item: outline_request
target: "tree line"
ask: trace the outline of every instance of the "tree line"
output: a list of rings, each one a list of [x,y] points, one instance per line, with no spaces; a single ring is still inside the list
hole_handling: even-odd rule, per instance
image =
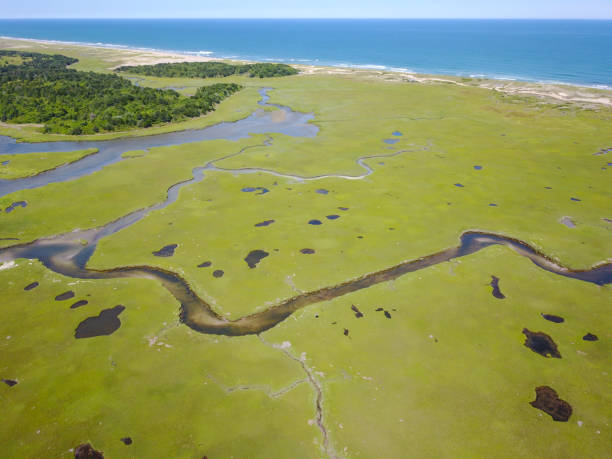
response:
[[[238,75],[247,74],[251,77],[257,77],[261,78],[272,77],[278,77],[292,75],[299,73],[296,69],[286,64],[266,63],[244,64],[230,64],[222,62],[210,61],[208,62],[192,62],[170,63],[163,63],[152,65],[128,66],[123,66],[116,69],[116,71],[150,76],[165,77],[202,78],[225,77],[233,75]]]
[[[199,88],[193,97],[186,97],[173,90],[166,90],[138,87],[118,75],[79,71],[66,67],[79,61],[71,57],[25,52],[0,50],[0,121],[15,123],[43,123],[45,133],[57,133],[77,135],[149,127],[155,124],[182,120],[199,116],[214,110],[216,104],[241,89],[240,85],[232,83],[219,83]]]

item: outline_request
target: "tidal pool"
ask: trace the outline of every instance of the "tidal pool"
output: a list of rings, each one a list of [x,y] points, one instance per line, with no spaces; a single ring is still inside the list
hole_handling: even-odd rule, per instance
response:
[[[75,330],[75,338],[79,339],[95,337],[103,335],[109,335],[115,332],[121,326],[121,322],[118,317],[126,308],[122,305],[118,305],[113,308],[102,310],[98,316],[90,317],[82,321]]]
[[[244,260],[251,269],[255,268],[260,261],[264,258],[269,256],[269,253],[263,250],[261,250],[257,249],[250,252],[249,253],[244,259]]]
[[[14,202],[7,207],[6,206],[5,212],[8,213],[12,212],[15,208],[20,207],[24,208],[27,207],[27,202],[25,201],[16,201],[18,202]]]
[[[256,227],[265,227],[270,225],[276,221],[274,220],[267,220],[260,222],[254,225]]]
[[[73,298],[75,295],[73,291],[67,291],[63,293],[56,296],[55,299],[57,301],[64,301],[68,299]]]
[[[159,257],[170,257],[174,255],[174,251],[178,246],[178,244],[169,244],[171,245],[167,245],[156,251],[152,252],[153,255]]]
[[[86,300],[79,300],[71,305],[70,307],[71,309],[75,309],[86,305],[88,304],[88,301]]]
[[[492,294],[495,298],[500,299],[505,299],[505,296],[501,291],[499,287],[499,278],[493,275],[492,274],[491,279],[490,285],[492,288]]]
[[[555,323],[562,323],[566,320],[564,318],[556,315],[542,313],[541,316],[546,320]]]
[[[39,284],[40,283],[36,281],[29,284],[24,287],[24,291],[28,291],[33,289],[37,287]]]

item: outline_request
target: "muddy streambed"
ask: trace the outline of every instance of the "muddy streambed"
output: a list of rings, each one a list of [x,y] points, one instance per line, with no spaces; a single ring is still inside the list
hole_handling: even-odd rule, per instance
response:
[[[49,153],[75,151],[92,148],[99,149],[98,153],[92,154],[74,162],[34,176],[10,180],[0,180],[0,197],[20,190],[38,188],[52,183],[69,181],[100,170],[108,165],[122,160],[123,153],[138,150],[145,150],[155,147],[170,146],[209,140],[236,140],[248,137],[252,134],[279,133],[296,137],[314,137],[318,132],[318,126],[308,122],[315,118],[313,114],[295,112],[284,106],[267,104],[269,97],[266,93],[272,88],[264,88],[259,91],[262,98],[258,103],[262,106],[275,107],[283,112],[283,116],[278,116],[278,112],[270,112],[263,109],[258,109],[246,118],[233,122],[224,122],[198,130],[188,130],[157,135],[125,138],[101,141],[69,141],[30,143],[17,142],[10,137],[0,136],[0,154],[25,154],[39,152]]]
[[[612,263],[599,265],[587,270],[575,271],[559,265],[524,242],[500,235],[473,231],[463,233],[458,246],[416,259],[404,262],[380,271],[369,273],[352,280],[295,296],[257,313],[230,321],[217,314],[210,304],[196,294],[185,279],[175,273],[149,266],[129,266],[106,270],[87,269],[86,262],[95,249],[95,242],[107,228],[103,227],[95,230],[79,231],[52,238],[41,239],[28,244],[14,246],[0,250],[0,262],[6,262],[19,258],[38,259],[49,269],[66,276],[83,279],[146,278],[156,280],[170,292],[180,304],[180,320],[191,328],[202,333],[235,336],[259,333],[273,327],[301,308],[316,303],[333,299],[377,284],[390,281],[406,274],[457,258],[467,256],[492,245],[506,245],[544,270],[563,276],[600,285],[612,283]],[[91,242],[83,247],[83,239]]]

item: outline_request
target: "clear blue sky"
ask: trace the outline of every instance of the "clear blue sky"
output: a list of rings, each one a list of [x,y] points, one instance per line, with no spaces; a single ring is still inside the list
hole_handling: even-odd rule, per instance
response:
[[[1,0],[0,18],[49,18],[53,17],[100,18],[183,18],[187,17],[208,18],[380,18],[563,18],[569,19],[578,18],[612,19],[612,0],[390,0],[174,0],[58,0],[29,0],[21,1]]]

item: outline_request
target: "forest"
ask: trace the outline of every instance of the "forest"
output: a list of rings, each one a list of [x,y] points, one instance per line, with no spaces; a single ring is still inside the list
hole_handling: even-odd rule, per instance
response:
[[[131,73],[149,76],[164,77],[203,78],[223,77],[246,74],[251,77],[257,77],[262,78],[287,76],[299,73],[295,68],[285,64],[266,63],[244,64],[230,64],[222,62],[209,61],[211,62],[192,62],[170,63],[163,63],[152,65],[130,66],[117,67],[116,71]]]
[[[77,62],[77,59],[59,55],[50,55],[26,52],[0,50],[0,121],[14,123],[35,123],[44,125],[44,132],[77,135],[149,127],[153,125],[197,117],[214,110],[216,104],[241,89],[240,85],[232,83],[219,83],[199,88],[194,96],[188,97],[181,95],[175,91],[138,87],[118,75],[79,71],[66,67]]]

